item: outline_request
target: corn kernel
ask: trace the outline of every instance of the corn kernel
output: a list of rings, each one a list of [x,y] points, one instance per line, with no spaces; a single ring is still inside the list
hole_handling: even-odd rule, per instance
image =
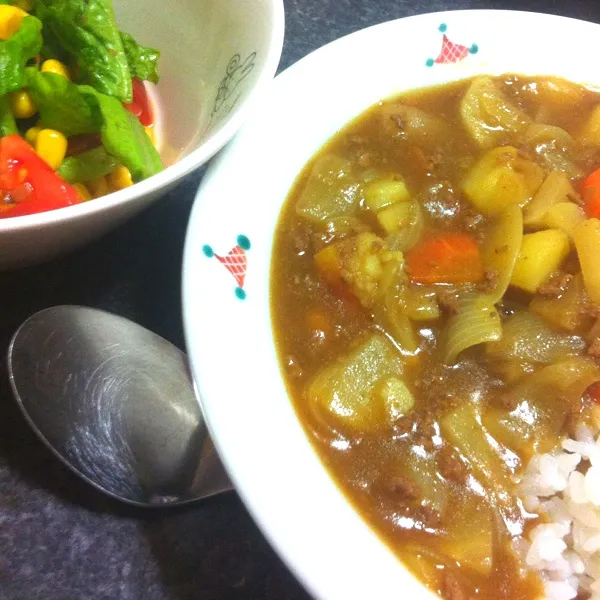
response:
[[[120,190],[133,185],[133,183],[130,172],[126,167],[122,165],[118,165],[108,176],[109,182],[111,186],[114,190]]]
[[[34,126],[30,128],[25,132],[24,136],[27,142],[33,146],[34,146],[38,135],[40,131],[40,127]]]
[[[34,0],[18,0],[15,2],[15,6],[16,6],[22,10],[27,12],[31,12],[33,10],[34,6]]]
[[[76,189],[76,190],[83,201],[88,201],[92,199],[92,197],[89,191],[85,185],[81,183],[75,183],[71,185]]]
[[[7,40],[20,28],[22,20],[27,14],[25,11],[15,6],[2,4],[0,7],[0,40]]]
[[[12,112],[15,117],[19,119],[24,119],[30,117],[37,113],[37,108],[27,90],[20,90],[20,91],[9,93],[9,100]]]
[[[153,126],[151,125],[149,126],[145,126],[144,128],[153,145],[157,144],[156,143],[156,138]]]
[[[65,64],[60,61],[53,59],[48,59],[43,62],[41,66],[41,71],[48,73],[53,73],[64,77],[70,80],[72,79],[70,72],[68,68]]]
[[[86,186],[94,198],[98,198],[108,194],[109,193],[109,189],[107,181],[105,177],[100,177],[86,182]]]
[[[35,150],[44,161],[48,163],[53,170],[57,170],[64,158],[67,150],[67,139],[61,132],[51,129],[41,129],[38,134],[35,143]]]

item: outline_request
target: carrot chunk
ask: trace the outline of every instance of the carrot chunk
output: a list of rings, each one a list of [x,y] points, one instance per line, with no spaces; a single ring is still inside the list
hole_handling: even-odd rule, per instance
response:
[[[449,234],[444,236],[424,241],[414,247],[407,253],[406,258],[407,272],[412,282],[425,284],[444,283],[476,283],[484,280],[484,265],[480,250],[475,240],[470,236],[463,234]]]

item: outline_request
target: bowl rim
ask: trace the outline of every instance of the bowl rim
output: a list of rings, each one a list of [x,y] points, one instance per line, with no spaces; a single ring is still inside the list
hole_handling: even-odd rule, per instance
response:
[[[229,142],[247,119],[259,97],[274,79],[282,54],[285,29],[285,19],[284,0],[266,0],[273,24],[271,29],[265,58],[262,70],[248,96],[231,116],[226,118],[224,124],[200,146],[173,164],[168,166],[156,174],[129,187],[87,202],[39,213],[0,219],[0,233],[33,229],[64,221],[88,218],[95,213],[101,213],[119,205],[126,205],[136,199],[164,189],[182,179],[193,171],[201,167]]]
[[[236,145],[235,141],[208,169],[199,188],[188,224],[185,243],[182,271],[182,306],[184,337],[199,401],[205,414],[210,435],[237,491],[257,525],[281,558],[308,591],[316,598],[330,598],[325,593],[324,577],[307,571],[307,562],[300,559],[300,552],[291,546],[289,536],[274,527],[274,520],[266,515],[260,504],[261,498],[247,485],[249,477],[243,481],[230,453],[231,448],[223,444],[211,418],[212,400],[207,403],[204,399],[204,387],[202,362],[196,352],[196,346],[201,346],[203,342],[197,342],[196,338],[202,339],[203,332],[191,327],[197,320],[194,316],[195,307],[191,301],[198,293],[194,281],[199,277],[195,269],[202,241],[197,231],[202,215],[204,205],[211,202],[205,199],[200,200],[211,180],[226,162],[229,150]],[[314,50],[286,69],[276,77],[272,91],[276,90],[280,82],[286,81],[307,62],[315,60],[321,54],[336,46],[348,43],[348,39],[368,35],[374,29],[393,26],[399,22],[407,23],[436,18],[443,20],[450,18],[491,17],[501,14],[508,18],[518,19],[540,17],[556,24],[570,22],[574,27],[588,26],[599,32],[600,24],[575,18],[546,13],[498,9],[471,9],[463,10],[430,12],[381,22],[355,31],[334,40]],[[263,119],[256,114],[239,132],[236,140],[243,139],[245,131],[252,128],[253,122]],[[434,594],[421,585],[422,590],[418,599],[435,598]],[[448,77],[448,81],[454,81],[470,75]],[[321,461],[321,469],[330,477],[325,466]],[[357,519],[363,521],[363,517],[356,512]],[[270,321],[272,306],[268,306]],[[279,205],[281,209],[284,199],[283,196]],[[372,529],[374,536],[380,536]],[[405,594],[406,590],[401,589],[400,593]],[[269,342],[274,347],[274,339]],[[317,146],[312,153],[319,151]],[[287,401],[291,404],[288,394]],[[351,594],[350,598],[358,597]],[[269,263],[272,257],[269,253]],[[268,271],[270,277],[270,264]]]

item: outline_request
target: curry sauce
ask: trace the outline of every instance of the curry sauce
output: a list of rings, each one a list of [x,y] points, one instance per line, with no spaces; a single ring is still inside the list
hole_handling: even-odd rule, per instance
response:
[[[516,546],[539,517],[526,511],[518,495],[519,478],[533,454],[553,450],[574,425],[591,418],[596,403],[589,387],[600,379],[599,302],[600,268],[593,265],[600,249],[600,207],[596,215],[591,177],[600,166],[600,94],[557,78],[509,76],[481,77],[409,93],[376,104],[340,131],[304,168],[285,203],[276,234],[271,277],[272,316],[282,371],[299,419],[327,469],[356,509],[422,582],[449,600],[473,598],[531,600],[542,595],[541,581],[527,569]]]

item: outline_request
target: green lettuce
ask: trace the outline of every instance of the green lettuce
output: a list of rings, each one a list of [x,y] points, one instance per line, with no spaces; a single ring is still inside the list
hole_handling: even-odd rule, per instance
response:
[[[27,81],[30,93],[39,110],[41,126],[59,130],[68,136],[85,133],[100,133],[103,146],[106,153],[128,168],[135,182],[142,180],[162,170],[162,165],[160,157],[143,127],[135,116],[125,108],[119,100],[101,93],[90,86],[74,84],[62,76],[52,73],[42,73],[32,68],[27,70]],[[85,165],[71,161],[72,169],[81,172],[89,163],[89,156]],[[73,180],[81,180],[82,175],[76,174]],[[100,154],[91,156],[97,160]]]
[[[124,102],[132,102],[131,74],[110,0],[38,0],[36,14],[42,20],[48,49],[59,46],[65,50],[76,64],[78,73],[78,79],[81,83],[88,84],[101,93],[117,98]]]
[[[39,54],[42,44],[42,23],[36,17],[28,16],[23,19],[20,27],[8,40],[0,41],[0,96],[4,96],[8,92],[20,90],[25,85],[25,67],[28,60]]]
[[[159,51],[152,48],[139,45],[133,37],[129,34],[121,32],[121,38],[123,46],[127,59],[130,72],[132,76],[141,80],[147,80],[153,83],[157,84],[159,79],[158,70],[158,62],[160,55]]]
[[[129,169],[134,183],[160,172],[163,167],[160,157],[140,121],[116,99],[100,93],[88,86],[78,86],[81,92],[89,103],[100,115],[102,124],[100,130],[102,142],[107,153],[112,156]]]
[[[104,147],[100,146],[79,154],[65,158],[58,170],[58,174],[69,183],[85,182],[102,177],[110,173],[117,165],[116,159],[107,153]]]
[[[14,117],[9,104],[7,96],[0,97],[0,137],[19,133],[17,127]]]
[[[41,124],[46,127],[58,130],[68,136],[80,134],[99,132],[102,123],[100,116],[81,93],[78,86],[62,76],[54,73],[41,72],[30,67],[27,71],[27,83],[31,97],[38,109]]]

